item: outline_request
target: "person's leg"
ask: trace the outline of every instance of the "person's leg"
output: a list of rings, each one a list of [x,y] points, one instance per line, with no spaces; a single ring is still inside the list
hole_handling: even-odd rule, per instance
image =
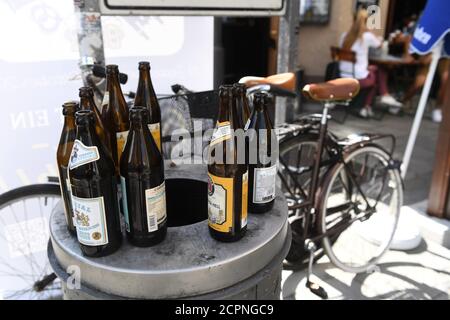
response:
[[[376,68],[376,72],[377,78],[376,76],[377,82],[378,92],[380,96],[385,96],[389,95],[387,80],[388,82],[388,78],[386,70],[382,68]]]
[[[373,70],[369,70],[369,74],[368,75],[365,79],[360,79],[359,81],[361,90],[362,89],[368,89],[367,95],[365,99],[364,105],[359,112],[360,116],[364,118],[369,118],[372,114],[371,106],[373,102],[373,100],[376,94],[376,75],[374,71]]]
[[[402,100],[404,103],[410,100],[420,89],[424,84],[425,83],[428,72],[428,66],[423,66],[418,69],[418,70],[415,77],[414,82],[409,88],[405,94]]]
[[[381,98],[380,103],[398,109],[402,107],[402,103],[398,101],[393,97],[389,93],[387,80],[388,78],[386,70],[382,68],[374,66],[371,66],[372,70],[375,72],[376,76],[376,87]],[[393,113],[395,112],[390,112]]]
[[[439,63],[438,68],[438,72],[440,76],[440,81],[438,95],[437,100],[437,104],[436,108],[432,111],[432,121],[438,123],[442,122],[442,107],[444,103],[446,93],[447,83],[449,75],[449,70],[450,60],[446,59],[442,59]]]
[[[368,89],[368,92],[365,101],[364,107],[366,107],[366,108],[371,106],[376,93],[376,75],[375,70],[370,70],[369,68],[369,73],[367,77],[364,79],[359,80],[361,90],[362,89]]]

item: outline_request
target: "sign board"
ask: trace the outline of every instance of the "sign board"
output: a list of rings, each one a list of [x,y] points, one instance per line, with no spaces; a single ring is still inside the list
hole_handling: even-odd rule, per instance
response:
[[[100,0],[100,10],[102,15],[173,15],[186,16],[190,15],[199,16],[267,16],[283,15],[285,11],[285,4],[286,0],[229,0],[225,1],[209,0]]]

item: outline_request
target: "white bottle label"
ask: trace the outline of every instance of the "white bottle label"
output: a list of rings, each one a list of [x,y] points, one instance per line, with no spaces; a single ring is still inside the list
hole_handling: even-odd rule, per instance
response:
[[[104,197],[92,198],[79,198],[73,195],[72,196],[74,214],[76,221],[76,228],[78,240],[80,243],[88,246],[96,246],[105,245],[108,243],[108,239],[106,219],[104,201]]]
[[[158,225],[164,222],[167,216],[166,213],[166,206],[165,185],[164,181],[160,186],[153,188],[145,190],[146,203],[147,215],[148,231],[151,232],[158,230]]]
[[[97,146],[85,146],[80,140],[76,139],[73,146],[69,162],[69,169],[71,170],[78,167],[86,164],[92,162],[99,160],[100,158]]]
[[[244,129],[244,131],[247,131],[251,123],[251,118],[249,118],[246,123]]]
[[[218,123],[217,125],[211,139],[210,145],[214,145],[215,144],[231,138],[231,126],[229,121],[224,121],[226,122]]]
[[[103,98],[101,105],[102,107],[109,104],[109,93],[110,92],[106,91]]]
[[[125,222],[126,230],[127,232],[131,232],[130,231],[129,215],[128,210],[127,196],[126,187],[126,182],[125,178],[121,176],[120,179],[121,183],[122,201],[122,205]]]
[[[255,168],[254,171],[253,196],[253,203],[267,203],[275,199],[275,189],[277,169],[277,164],[267,168]]]
[[[74,212],[73,207],[72,191],[70,179],[70,175],[69,167],[67,167],[67,175],[66,184],[69,196],[70,196],[70,203],[72,207],[72,213],[73,213]],[[73,226],[76,227],[76,220],[74,215],[72,214],[72,217]]]

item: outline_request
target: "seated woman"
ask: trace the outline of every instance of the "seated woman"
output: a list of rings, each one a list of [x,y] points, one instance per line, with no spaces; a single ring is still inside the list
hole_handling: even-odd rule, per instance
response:
[[[432,112],[432,121],[438,123],[442,122],[442,104],[443,106],[446,90],[446,84],[448,80],[449,76],[449,71],[450,59],[441,59],[439,62],[437,72],[440,81],[439,86],[437,98],[437,104],[436,108]],[[420,56],[416,59],[419,61],[420,65],[416,73],[414,81],[405,94],[402,100],[403,103],[406,103],[411,100],[414,95],[418,93],[425,83],[428,73],[432,57],[430,54],[424,56]],[[412,55],[410,59],[414,59]]]
[[[402,104],[390,95],[387,86],[387,76],[386,71],[376,66],[369,65],[369,48],[373,47],[378,48],[382,46],[382,41],[367,29],[368,12],[364,9],[360,9],[357,14],[354,22],[349,32],[343,34],[341,38],[341,48],[354,51],[356,54],[356,62],[354,66],[352,62],[340,61],[340,72],[342,77],[353,77],[359,80],[361,89],[369,88],[364,107],[359,112],[360,116],[364,118],[373,117],[372,104],[377,93],[381,96],[380,102],[385,105],[396,108],[401,108]]]

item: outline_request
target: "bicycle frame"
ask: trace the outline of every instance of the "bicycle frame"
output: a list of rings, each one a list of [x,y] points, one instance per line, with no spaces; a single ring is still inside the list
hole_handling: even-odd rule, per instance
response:
[[[304,216],[304,231],[305,229],[304,239],[305,243],[309,240],[313,242],[345,230],[349,225],[358,220],[365,219],[367,215],[371,215],[379,200],[378,198],[374,208],[370,205],[360,185],[356,180],[349,165],[344,161],[345,155],[359,148],[373,144],[375,140],[388,139],[392,141],[391,147],[388,153],[391,157],[395,146],[395,137],[392,135],[366,134],[357,136],[343,141],[335,141],[333,136],[328,132],[328,112],[335,104],[327,101],[324,106],[318,131],[317,148],[315,152],[312,169],[311,180],[309,188],[309,194],[306,196],[303,190],[296,180],[292,179],[306,200],[301,203],[290,206],[290,210],[299,209],[306,209]],[[310,229],[312,218],[316,212],[321,207],[318,189],[321,168],[326,165],[328,171],[332,170],[337,163],[342,163],[351,183],[356,187],[356,191],[361,195],[363,200],[366,205],[366,210],[342,224],[335,227],[327,232],[311,238]],[[325,164],[322,160],[322,154],[326,149],[325,142],[327,138],[331,138],[334,143],[336,148],[338,148],[337,157],[332,158],[329,163]],[[400,169],[400,164],[391,159],[391,167],[394,169]],[[342,211],[346,209],[345,204],[334,209],[338,211]],[[280,162],[286,169],[287,167],[280,156]],[[308,128],[304,126],[298,126],[297,130]],[[387,172],[383,177],[383,189]],[[288,175],[293,174],[287,168]],[[348,208],[354,204],[348,203]]]

